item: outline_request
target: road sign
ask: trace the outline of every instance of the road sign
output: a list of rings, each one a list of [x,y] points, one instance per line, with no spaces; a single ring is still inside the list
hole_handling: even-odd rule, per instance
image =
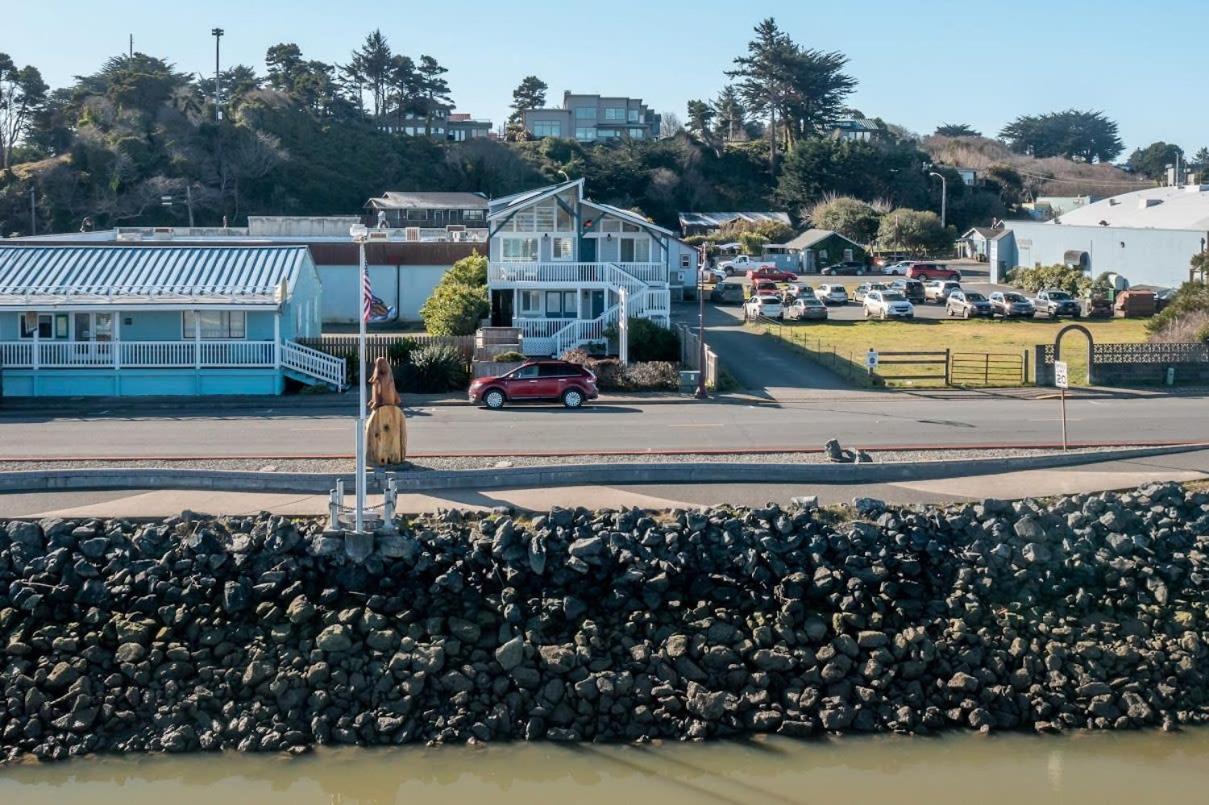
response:
[[[870,348],[867,353],[866,358],[866,367],[871,372],[878,367],[879,358],[877,351],[872,348]]]
[[[1069,381],[1068,366],[1065,361],[1055,361],[1055,386],[1061,389],[1065,389],[1069,388]]]

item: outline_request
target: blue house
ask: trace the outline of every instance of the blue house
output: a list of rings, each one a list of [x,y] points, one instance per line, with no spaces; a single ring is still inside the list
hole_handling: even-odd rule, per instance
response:
[[[286,376],[307,384],[344,385],[344,361],[297,344],[296,339],[320,334],[321,286],[315,266],[305,246],[70,246],[0,245],[0,388],[4,397],[281,394]]]

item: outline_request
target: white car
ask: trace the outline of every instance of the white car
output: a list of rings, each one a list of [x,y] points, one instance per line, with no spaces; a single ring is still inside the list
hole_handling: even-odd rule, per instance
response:
[[[848,295],[845,286],[838,284],[821,284],[815,290],[815,296],[826,305],[846,305],[848,302]]]
[[[895,263],[887,265],[882,268],[882,273],[886,275],[896,275],[905,276],[910,267],[916,261],[900,261]]]
[[[877,318],[883,320],[892,318],[901,319],[914,319],[914,307],[901,292],[890,290],[871,290],[864,296],[864,318]]]
[[[780,298],[767,295],[761,295],[750,298],[744,305],[744,311],[745,319],[750,320],[760,318],[781,319],[783,315],[783,304]]]
[[[699,281],[711,284],[721,282],[727,279],[728,275],[723,269],[716,267],[704,268],[699,270]]]

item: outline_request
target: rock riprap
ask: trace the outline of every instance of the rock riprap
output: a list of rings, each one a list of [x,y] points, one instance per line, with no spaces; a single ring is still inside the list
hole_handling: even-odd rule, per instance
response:
[[[111,520],[0,523],[0,649],[3,659],[0,755],[61,758],[92,751],[300,750],[317,743],[362,744],[506,740],[610,741],[723,737],[766,731],[798,736],[837,732],[1173,727],[1209,719],[1209,494],[1157,484],[1129,493],[903,510],[863,498],[857,519],[811,508],[718,508],[660,513],[558,509],[530,518],[450,512],[400,522],[401,534],[380,539],[365,562],[353,562],[318,522],[270,516],[209,518],[192,514],[151,524]]]

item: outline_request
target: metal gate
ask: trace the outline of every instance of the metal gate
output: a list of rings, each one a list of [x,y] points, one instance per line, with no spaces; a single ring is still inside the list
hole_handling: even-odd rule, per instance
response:
[[[1015,386],[1027,383],[1028,367],[1027,350],[1020,353],[951,353],[951,362],[949,375],[951,384],[961,386]]]

